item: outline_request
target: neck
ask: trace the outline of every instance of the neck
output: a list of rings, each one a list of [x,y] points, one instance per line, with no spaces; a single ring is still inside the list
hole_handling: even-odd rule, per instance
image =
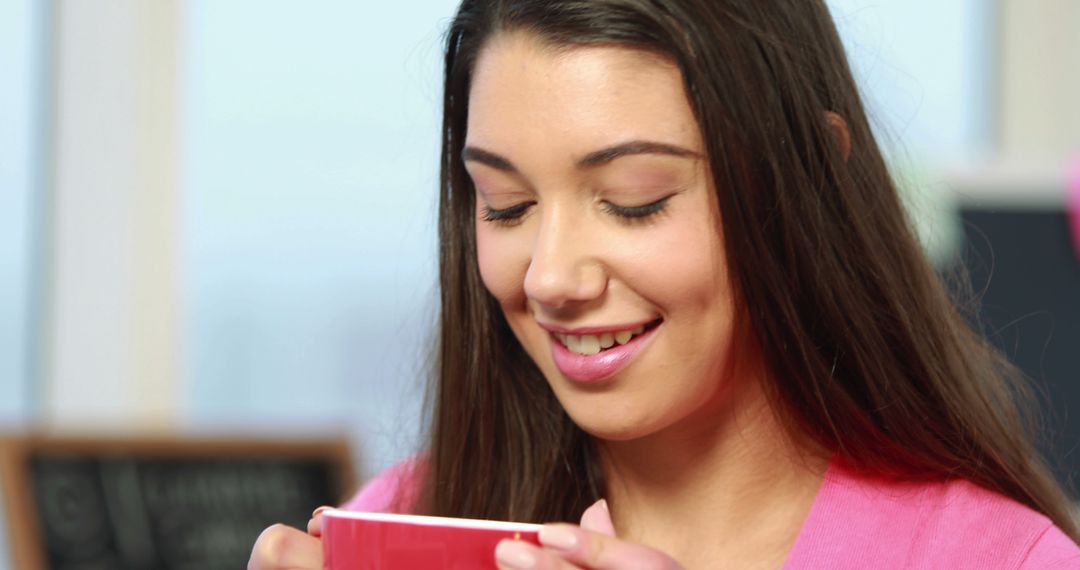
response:
[[[654,435],[633,441],[599,443],[613,520],[622,537],[663,549],[688,567],[706,567],[718,560],[742,562],[734,567],[779,567],[791,547],[814,500],[828,462],[827,454],[793,442],[773,415],[758,382],[753,382],[736,397],[722,398],[725,403],[708,405],[686,421]]]

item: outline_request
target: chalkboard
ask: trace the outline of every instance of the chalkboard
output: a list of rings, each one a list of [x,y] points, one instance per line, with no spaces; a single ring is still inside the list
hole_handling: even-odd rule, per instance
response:
[[[354,483],[347,443],[341,440],[271,442],[263,440],[179,439],[93,439],[51,438],[38,436],[0,440],[0,458],[9,534],[16,567],[22,570],[205,570],[245,568],[256,536],[271,523],[280,522],[304,529],[314,507],[341,502]]]

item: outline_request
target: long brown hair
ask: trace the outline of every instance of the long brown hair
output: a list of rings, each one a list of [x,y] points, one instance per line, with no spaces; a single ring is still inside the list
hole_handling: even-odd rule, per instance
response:
[[[419,510],[432,514],[534,521],[575,520],[587,505],[602,495],[604,484],[590,437],[574,425],[514,336],[480,278],[476,256],[474,192],[460,156],[465,139],[470,81],[477,55],[494,34],[520,30],[554,46],[625,45],[661,54],[678,64],[704,140],[718,196],[732,286],[768,363],[772,406],[793,433],[806,435],[865,473],[934,480],[962,478],[1001,493],[1044,513],[1075,540],[1080,538],[1066,495],[1035,450],[1023,382],[959,313],[916,240],[870,128],[840,40],[825,4],[816,0],[464,0],[447,34],[439,223],[441,315],[431,406],[430,444]],[[828,110],[845,119],[850,135],[850,155],[844,156],[824,116]]]

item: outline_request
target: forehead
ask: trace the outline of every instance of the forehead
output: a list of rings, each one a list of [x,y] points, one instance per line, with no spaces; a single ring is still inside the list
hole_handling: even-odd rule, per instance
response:
[[[615,142],[645,139],[682,145],[696,151],[701,147],[697,125],[677,66],[668,59],[650,52],[619,46],[550,47],[524,31],[496,35],[481,51],[474,70],[469,103],[467,144],[503,149],[548,147],[556,144],[568,150],[586,151]]]

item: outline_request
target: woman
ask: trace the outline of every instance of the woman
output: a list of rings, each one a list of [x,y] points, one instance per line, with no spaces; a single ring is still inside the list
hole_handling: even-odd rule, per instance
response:
[[[919,249],[868,124],[839,39],[823,1],[805,0],[464,0],[447,36],[440,212],[441,319],[429,449],[374,480],[346,508],[541,522],[579,520],[581,525],[548,525],[541,536],[544,548],[506,541],[492,554],[503,568],[924,567],[1080,567],[1079,535],[1065,495],[1034,450],[1012,370],[966,325]],[[276,525],[262,534],[252,553],[252,568],[321,568],[318,515],[306,534]]]

